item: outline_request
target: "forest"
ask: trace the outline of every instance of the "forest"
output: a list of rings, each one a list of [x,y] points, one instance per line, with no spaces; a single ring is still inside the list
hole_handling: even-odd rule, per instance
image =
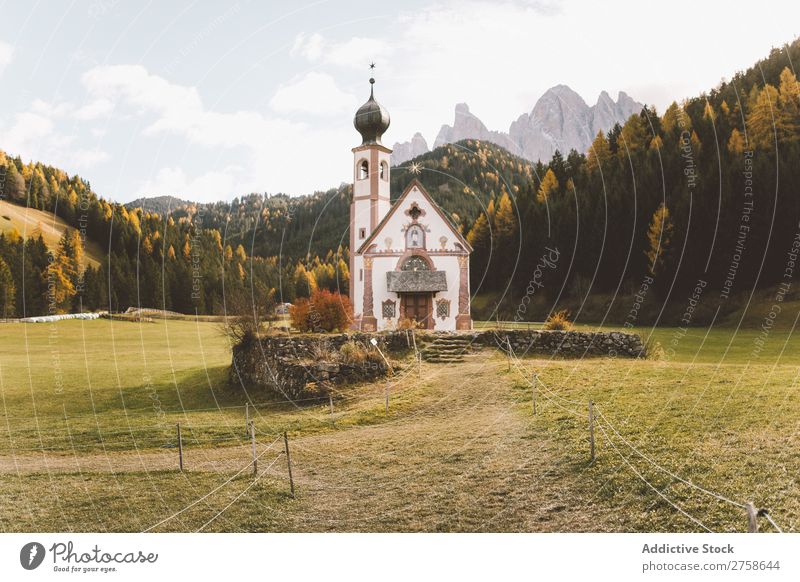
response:
[[[597,294],[631,295],[647,280],[660,300],[671,300],[688,294],[701,281],[724,300],[740,291],[791,282],[798,245],[800,213],[800,86],[790,64],[800,61],[800,41],[796,41],[706,93],[668,107],[662,114],[649,106],[605,134],[596,135],[589,153],[557,152],[549,162],[530,163],[493,144],[471,140],[446,145],[392,169],[392,196],[396,198],[412,177],[418,177],[475,248],[471,259],[472,293],[493,298],[489,305],[509,305],[525,296],[535,275],[543,297],[554,303],[570,297],[578,301]],[[36,161],[27,162],[0,151],[0,193],[7,202],[53,213],[71,225],[56,248],[48,248],[39,233],[7,230],[0,234],[0,312],[7,317],[105,309],[119,311],[131,306],[155,307],[187,313],[220,314],[242,304],[268,313],[275,303],[309,296],[316,288],[347,293],[350,184],[300,197],[252,193],[227,202],[196,204],[178,200],[174,207],[118,204],[96,194],[87,180]],[[83,265],[85,242],[94,241],[105,250],[99,267]],[[560,259],[542,272],[540,260],[554,250]],[[419,176],[412,176],[412,163],[422,168]]]

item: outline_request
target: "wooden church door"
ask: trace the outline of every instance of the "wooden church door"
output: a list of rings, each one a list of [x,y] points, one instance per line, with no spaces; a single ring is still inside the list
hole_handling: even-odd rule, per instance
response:
[[[402,295],[403,310],[404,316],[415,321],[422,323],[423,328],[430,328],[431,320],[431,298],[430,294],[424,293],[407,293]]]

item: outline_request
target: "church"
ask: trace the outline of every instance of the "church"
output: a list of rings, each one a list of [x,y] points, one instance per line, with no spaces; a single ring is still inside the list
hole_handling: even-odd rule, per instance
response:
[[[370,98],[356,112],[354,124],[363,142],[353,149],[353,189],[350,210],[350,296],[353,306],[352,328],[363,331],[377,331],[397,328],[400,319],[415,320],[419,328],[442,331],[468,330],[472,328],[470,309],[469,263],[470,245],[417,179],[412,179],[393,205],[390,200],[390,150],[381,143],[382,136],[390,125],[389,113],[374,98],[374,79],[370,79]]]

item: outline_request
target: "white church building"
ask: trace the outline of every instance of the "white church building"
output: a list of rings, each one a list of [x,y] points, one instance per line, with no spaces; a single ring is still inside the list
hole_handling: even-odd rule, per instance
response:
[[[381,137],[390,125],[389,112],[374,99],[373,91],[374,79],[370,79],[370,98],[355,114],[354,125],[362,137],[362,144],[353,148],[354,160],[353,194],[350,209],[350,296],[353,306],[353,328],[365,331],[376,331],[394,328],[402,318],[415,319],[422,328],[433,330],[471,330],[469,271],[470,245],[416,178],[412,179],[395,203],[390,202],[390,149],[381,144]]]

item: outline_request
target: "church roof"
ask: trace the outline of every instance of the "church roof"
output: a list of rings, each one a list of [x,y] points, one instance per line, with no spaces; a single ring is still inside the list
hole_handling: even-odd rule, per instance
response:
[[[387,289],[391,292],[438,292],[447,290],[446,271],[438,271],[420,270],[418,271],[390,271],[386,273],[387,281]]]
[[[472,252],[472,247],[454,225],[450,219],[433,199],[418,179],[414,178],[408,185],[398,199],[394,203],[391,208],[370,235],[358,249],[355,254],[362,254],[371,245],[385,225],[395,212],[401,207],[402,203],[409,193],[416,187],[420,192],[428,201],[450,229],[467,253]]]
[[[354,125],[356,129],[362,136],[362,145],[381,145],[381,138],[390,125],[390,117],[388,111],[374,99],[373,88],[375,80],[371,77],[370,82],[370,98],[357,111],[354,118]]]

